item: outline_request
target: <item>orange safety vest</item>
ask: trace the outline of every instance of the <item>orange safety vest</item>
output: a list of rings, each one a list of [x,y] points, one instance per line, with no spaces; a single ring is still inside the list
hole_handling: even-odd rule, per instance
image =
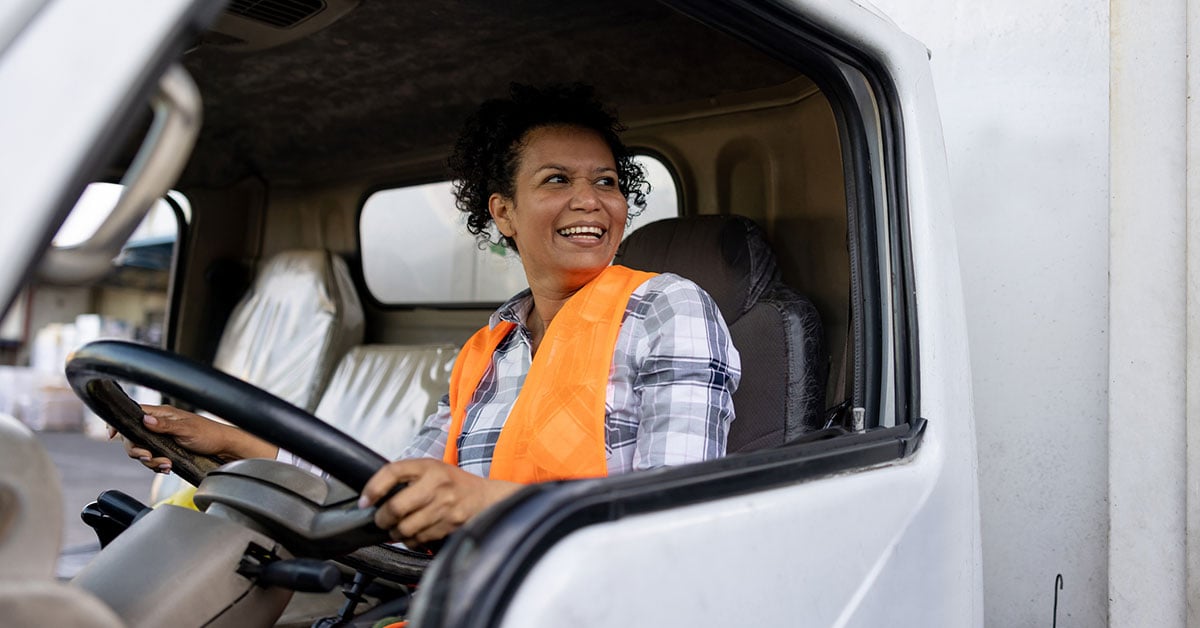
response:
[[[605,414],[606,393],[616,341],[630,296],[637,287],[656,274],[611,265],[570,298],[551,322],[530,367],[525,382],[501,430],[493,454],[489,478],[522,483],[607,476]],[[485,326],[474,334],[459,353],[452,371],[449,391],[451,416],[444,462],[458,464],[457,441],[463,427],[469,402],[491,362],[496,347],[516,326],[503,320],[494,327]]]

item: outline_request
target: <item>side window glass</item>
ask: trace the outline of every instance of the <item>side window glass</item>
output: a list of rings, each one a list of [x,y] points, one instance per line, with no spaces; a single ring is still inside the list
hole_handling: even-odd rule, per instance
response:
[[[95,436],[104,436],[104,423],[85,409],[68,386],[62,369],[69,354],[80,345],[102,338],[129,340],[163,347],[172,263],[181,229],[190,213],[190,205],[183,195],[172,190],[166,199],[155,202],[113,260],[94,274],[100,279],[84,283],[60,283],[35,277],[23,289],[0,324],[0,413],[12,414],[35,430],[84,430]],[[88,241],[106,219],[122,189],[118,184],[94,183],[89,186],[52,241],[55,247],[69,249]],[[140,401],[158,403],[161,398],[147,391],[127,386],[126,391]]]
[[[647,179],[651,186],[651,191],[647,198],[647,207],[633,218],[626,230],[625,237],[640,227],[665,218],[674,217],[679,215],[678,185],[675,177],[669,168],[662,161],[655,157],[645,154],[636,156],[636,160],[646,171]]]
[[[390,304],[493,302],[503,301],[526,286],[523,270],[515,253],[500,245],[486,245],[481,249],[475,237],[467,232],[462,214],[455,208],[451,182],[440,182],[376,192],[367,199],[360,216],[361,251],[365,283],[369,292],[380,302]]]
[[[484,304],[502,302],[528,286],[518,255],[505,247],[493,244],[480,247],[476,238],[467,232],[463,215],[455,208],[451,182],[447,181],[378,191],[366,199],[360,217],[359,226],[363,272],[367,290],[380,303],[392,305],[441,304]],[[644,224],[679,213],[676,182],[669,169],[655,157],[640,155],[636,158],[646,169],[652,188],[645,211],[632,219],[626,234]]]

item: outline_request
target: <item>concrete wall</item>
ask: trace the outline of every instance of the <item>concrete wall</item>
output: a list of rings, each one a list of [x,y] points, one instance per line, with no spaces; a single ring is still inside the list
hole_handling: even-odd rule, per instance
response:
[[[977,412],[986,624],[998,628],[1051,625],[1057,574],[1064,579],[1058,602],[1058,626],[1104,626],[1108,618],[1108,374],[1109,128],[1109,2],[1098,0],[926,0],[877,0],[873,3],[931,50],[953,184]]]

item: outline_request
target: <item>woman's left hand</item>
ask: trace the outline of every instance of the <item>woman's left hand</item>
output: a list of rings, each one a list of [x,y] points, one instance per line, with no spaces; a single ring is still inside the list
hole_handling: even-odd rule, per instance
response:
[[[375,525],[389,532],[392,539],[410,545],[419,545],[442,539],[460,527],[476,514],[511,495],[521,488],[520,484],[483,478],[464,471],[456,466],[431,458],[397,460],[382,468],[367,482],[358,506],[365,507],[375,503],[397,484],[403,482],[408,485],[377,509]]]

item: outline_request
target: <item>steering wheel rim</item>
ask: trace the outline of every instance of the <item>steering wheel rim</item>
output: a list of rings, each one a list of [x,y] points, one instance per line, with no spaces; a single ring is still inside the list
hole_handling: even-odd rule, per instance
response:
[[[87,344],[73,353],[66,366],[66,376],[72,388],[85,404],[124,436],[146,444],[172,461],[174,471],[184,480],[196,485],[223,461],[213,457],[196,455],[179,446],[173,439],[147,430],[142,423],[143,412],[117,385],[114,378],[149,387],[212,412],[245,431],[287,450],[317,466],[355,491],[361,491],[371,476],[387,463],[386,459],[351,437],[307,412],[263,390],[211,367],[160,349],[123,341],[103,340]]]

